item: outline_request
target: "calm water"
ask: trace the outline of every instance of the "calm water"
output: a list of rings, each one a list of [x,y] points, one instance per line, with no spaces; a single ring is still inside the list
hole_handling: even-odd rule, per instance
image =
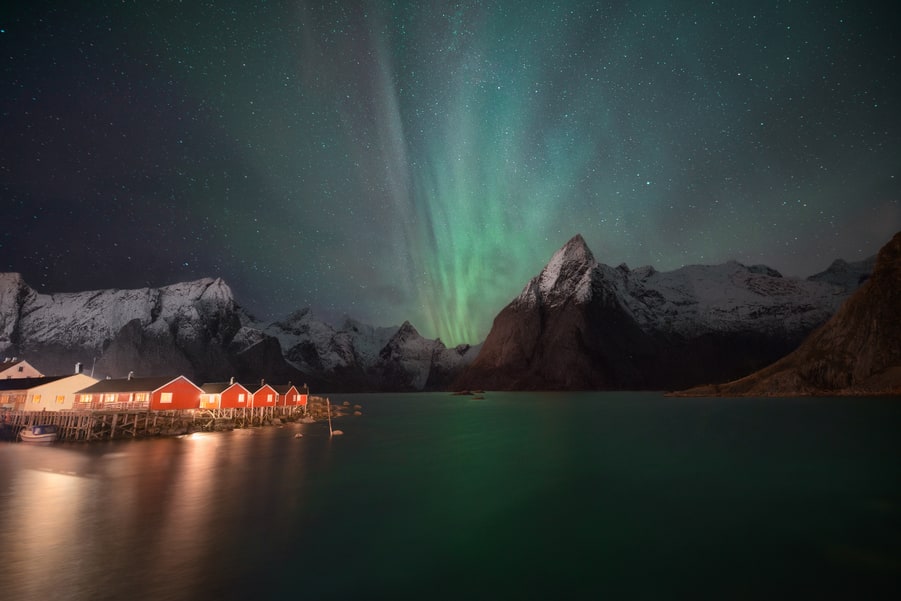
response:
[[[653,393],[534,394],[489,393],[484,401],[441,394],[395,395],[332,395],[332,400],[363,404],[365,416],[339,421],[346,436],[329,440],[325,424],[297,425],[159,440],[39,447],[0,442],[0,598],[14,600],[189,599],[377,599],[572,598],[645,599],[901,598],[901,399],[668,399]]]

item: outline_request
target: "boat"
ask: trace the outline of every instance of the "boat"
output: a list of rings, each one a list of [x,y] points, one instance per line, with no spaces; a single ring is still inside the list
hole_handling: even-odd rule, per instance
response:
[[[26,426],[19,434],[20,439],[24,442],[53,442],[57,440],[59,431],[57,425],[45,424],[34,424],[36,425]]]

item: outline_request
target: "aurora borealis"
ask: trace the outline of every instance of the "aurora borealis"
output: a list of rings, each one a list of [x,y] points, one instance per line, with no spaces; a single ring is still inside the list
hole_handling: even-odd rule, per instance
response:
[[[835,259],[858,260],[875,253],[901,226],[901,118],[898,49],[889,3],[813,2],[249,2],[102,2],[39,2],[8,9],[0,17],[2,96],[0,271],[18,271],[40,292],[160,285],[208,276],[225,278],[241,304],[262,318],[276,318],[305,305],[332,316],[346,314],[379,326],[411,321],[423,335],[452,344],[482,341],[494,316],[573,234],[581,233],[602,263],[673,269],[685,264],[736,260],[770,265],[788,275],[806,276],[824,269]]]

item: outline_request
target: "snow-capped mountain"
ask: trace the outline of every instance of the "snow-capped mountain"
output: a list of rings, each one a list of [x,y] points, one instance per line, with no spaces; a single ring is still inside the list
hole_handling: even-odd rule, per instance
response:
[[[766,368],[733,382],[689,390],[679,394],[751,395],[756,396],[802,394],[901,394],[901,265],[901,233],[897,233],[879,252],[871,275],[824,325],[815,331],[795,351]],[[843,274],[849,271],[847,264],[835,262]]]
[[[555,254],[544,269],[526,285],[522,292],[497,316],[480,354],[455,385],[462,388],[540,388],[544,389],[645,388],[673,388],[709,381],[720,381],[750,372],[790,352],[815,328],[828,319],[852,290],[851,282],[864,280],[873,262],[835,263],[831,270],[805,280],[785,278],[766,266],[746,266],[734,261],[718,265],[694,265],[663,273],[649,267],[630,270],[627,266],[611,267],[597,262],[581,235],[577,235]]]
[[[237,304],[229,287],[220,279],[205,279],[158,288],[41,294],[29,287],[19,274],[0,273],[0,355],[27,357],[45,373],[70,373],[78,362],[98,376],[122,377],[131,371],[140,376],[183,374],[201,382],[230,379],[307,382],[319,390],[415,390],[444,388],[478,352],[467,345],[447,350],[441,342],[423,339],[410,324],[386,328],[373,327],[349,318],[338,328],[314,316],[305,308],[269,325],[257,322]]]
[[[152,376],[168,370],[204,372],[221,358],[217,350],[233,336],[240,326],[231,290],[221,279],[206,279],[159,288],[40,294],[29,287],[19,274],[0,274],[0,353],[26,355],[34,359],[46,373],[67,373],[77,361],[102,373],[137,370]]]
[[[430,340],[422,337],[408,321],[399,327],[375,327],[347,317],[339,328],[315,317],[310,309],[302,309],[282,320],[267,325],[257,324],[261,331],[277,339],[283,348],[286,360],[297,369],[338,387],[365,390],[443,390],[475,356],[480,348],[463,345],[448,350],[440,340]]]
[[[651,268],[609,267],[598,262],[579,235],[554,254],[549,263],[497,317],[484,345],[446,348],[441,341],[424,339],[409,322],[396,327],[374,327],[349,318],[335,326],[304,308],[272,323],[259,323],[243,311],[222,279],[205,279],[158,288],[41,294],[30,288],[18,274],[0,274],[0,355],[26,357],[46,373],[68,373],[78,361],[99,376],[123,376],[133,370],[139,376],[183,374],[201,381],[228,379],[307,382],[317,390],[437,390],[450,388],[515,389],[682,388],[700,383],[728,381],[754,371],[792,351],[815,328],[827,320],[856,287],[867,278],[873,262],[846,263],[838,260],[826,271],[805,280],[786,278],[766,266],[745,266],[735,261],[719,265],[694,265],[663,273]]]

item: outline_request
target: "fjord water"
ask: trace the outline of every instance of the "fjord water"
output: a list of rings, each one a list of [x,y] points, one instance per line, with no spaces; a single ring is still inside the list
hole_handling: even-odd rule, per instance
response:
[[[363,404],[364,416],[341,418],[344,437],[329,438],[326,424],[299,424],[160,440],[44,446],[0,443],[0,596],[4,599],[251,599],[602,598],[645,599],[898,598],[901,569],[901,399],[675,399],[655,393],[488,393],[484,400],[440,394],[331,395],[332,401]]]

